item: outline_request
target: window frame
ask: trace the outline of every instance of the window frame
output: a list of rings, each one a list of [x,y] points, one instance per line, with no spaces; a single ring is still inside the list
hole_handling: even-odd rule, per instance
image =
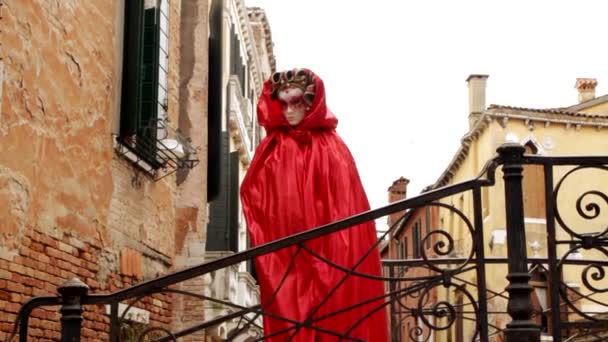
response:
[[[421,220],[419,219],[417,220],[416,220],[412,228],[412,257],[415,259],[419,259],[421,256],[421,224]]]
[[[170,40],[168,31],[170,23],[169,13],[169,0],[129,0],[124,2],[124,34],[122,84],[120,114],[120,123],[117,142],[128,150],[124,155],[148,172],[153,172],[164,166],[166,156],[159,155],[159,149],[166,149],[158,142],[168,136],[166,127],[168,104],[168,64]]]

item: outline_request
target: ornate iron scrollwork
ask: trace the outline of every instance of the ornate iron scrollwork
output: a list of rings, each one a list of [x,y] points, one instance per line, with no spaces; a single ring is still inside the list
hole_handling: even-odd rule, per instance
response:
[[[346,341],[358,340],[349,335],[358,324],[354,324],[348,331],[332,331],[318,327],[318,321],[366,304],[359,303],[300,322],[267,311],[268,303],[241,305],[207,295],[175,289],[173,285],[218,271],[284,248],[293,248],[293,259],[300,253],[305,253],[350,277],[358,277],[385,283],[387,290],[381,298],[371,298],[370,302],[382,301],[359,319],[364,320],[374,312],[390,307],[393,337],[400,340],[437,342],[439,334],[461,334],[466,323],[467,337],[474,341],[488,342],[492,337],[505,333],[504,323],[509,323],[506,308],[500,306],[509,299],[504,289],[486,289],[485,266],[499,264],[506,268],[510,259],[502,257],[484,258],[483,226],[480,201],[481,188],[494,185],[494,168],[503,161],[497,158],[488,163],[487,179],[478,178],[438,189],[336,222],[184,270],[107,295],[85,294],[78,298],[81,306],[110,305],[113,331],[126,319],[129,312],[142,303],[143,298],[159,294],[190,297],[220,308],[220,314],[178,331],[171,331],[158,321],[139,332],[137,340],[174,341],[183,336],[231,322],[233,328],[224,338],[229,341],[237,339],[240,334],[250,328],[260,333],[252,339],[260,341],[270,337],[264,334],[259,318],[265,315],[290,323],[289,334],[303,327],[320,331]],[[519,322],[545,319],[551,314],[553,341],[564,341],[558,332],[578,328],[577,334],[596,328],[608,330],[608,316],[581,309],[581,303],[603,307],[607,306],[608,226],[604,217],[608,200],[606,193],[599,190],[585,190],[570,204],[558,199],[567,178],[576,172],[589,169],[607,171],[608,158],[526,157],[520,163],[542,165],[545,169],[547,208],[546,224],[548,257],[526,259],[524,243],[518,255],[524,266],[533,265],[547,273],[541,282],[547,287],[543,291],[550,293],[551,303],[537,301],[532,317],[517,317]],[[416,237],[420,249],[415,258],[410,257],[397,260],[383,260],[388,273],[381,276],[366,274],[357,270],[357,264],[350,267],[336,264],[306,246],[308,241],[397,212],[406,212],[399,222],[407,221],[415,210],[426,207],[438,207],[459,220],[459,235],[443,227],[435,227]],[[24,304],[17,318],[19,323],[9,341],[19,332],[22,342],[28,338],[28,320],[33,308],[66,305],[59,296],[37,297]],[[450,196],[473,192],[473,210],[467,212],[443,202]],[[574,165],[553,187],[552,172],[557,165]],[[515,275],[521,278],[516,282],[504,281],[508,285],[528,285],[529,272],[524,271]],[[398,229],[395,223],[377,242],[385,242]],[[532,307],[532,299],[521,295],[517,303]],[[583,230],[572,222],[573,218],[593,225]],[[560,277],[567,273],[581,283],[576,286]],[[581,253],[600,255],[598,259],[580,258]],[[118,312],[118,303],[128,303],[123,312]],[[488,320],[491,315],[501,315],[505,320]],[[284,271],[284,279],[293,267],[293,263]],[[555,222],[563,231],[555,233]],[[498,302],[489,310],[487,302]],[[375,252],[376,245],[369,248],[368,253]],[[560,240],[569,235],[573,240]]]

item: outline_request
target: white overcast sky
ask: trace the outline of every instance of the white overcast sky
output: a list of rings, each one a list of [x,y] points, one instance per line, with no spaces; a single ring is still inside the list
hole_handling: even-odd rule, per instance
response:
[[[399,176],[411,179],[408,196],[415,196],[426,186],[434,182],[450,161],[467,129],[468,88],[465,81],[469,74],[479,73],[488,74],[487,103],[541,108],[566,106],[577,103],[577,95],[574,86],[576,77],[593,77],[599,80],[596,95],[608,94],[608,1],[554,1],[382,0],[244,0],[247,7],[257,6],[265,10],[271,27],[278,70],[306,67],[316,72],[325,82],[328,104],[339,120],[338,131],[353,153],[373,209],[387,204],[387,187]]]

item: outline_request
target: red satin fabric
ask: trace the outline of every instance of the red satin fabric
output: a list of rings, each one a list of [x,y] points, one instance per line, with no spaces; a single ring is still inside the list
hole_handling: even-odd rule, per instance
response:
[[[302,121],[295,128],[289,125],[283,115],[280,103],[271,97],[271,82],[266,82],[258,106],[259,123],[266,128],[268,134],[258,147],[241,188],[242,204],[252,243],[256,246],[369,210],[369,205],[353,159],[347,147],[335,131],[338,119],[327,109],[323,81],[316,75],[316,93],[312,106]],[[266,311],[297,321],[304,321],[346,274],[303,250],[296,251],[297,247],[290,247],[256,259],[256,269],[261,292],[261,302]],[[375,224],[370,222],[307,242],[306,246],[335,263],[348,268],[352,267],[376,241]],[[312,320],[383,294],[384,287],[381,281],[350,275],[347,279],[312,316]],[[313,323],[317,327],[343,333],[376,307],[385,303],[383,299]],[[367,318],[351,332],[350,336],[367,341],[387,341],[386,309],[382,308]],[[307,328],[301,328],[292,340],[301,342],[320,341],[338,341],[339,337]],[[376,248],[357,268],[356,272],[381,275],[379,252]],[[264,334],[268,335],[292,327],[292,323],[264,316]],[[293,330],[272,337],[269,341],[287,341]],[[284,276],[284,282],[278,289]]]

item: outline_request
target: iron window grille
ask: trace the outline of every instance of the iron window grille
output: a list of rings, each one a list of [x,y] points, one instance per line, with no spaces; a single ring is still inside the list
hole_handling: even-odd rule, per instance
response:
[[[195,149],[191,147],[189,140],[173,130],[167,124],[168,96],[167,86],[168,66],[168,46],[169,42],[168,27],[168,0],[134,0],[125,2],[125,28],[123,78],[122,91],[120,133],[117,139],[118,145],[117,152],[130,160],[158,180],[182,168],[191,168],[198,164],[195,154]]]
[[[198,165],[197,151],[191,144],[190,138],[185,137],[178,131],[173,129],[167,124],[166,120],[157,120],[149,127],[143,129],[144,134],[131,136],[117,136],[117,142],[118,142],[116,151],[120,155],[125,157],[141,169],[145,171],[157,181],[181,169],[191,169]],[[154,134],[146,131],[146,130],[153,131]]]

